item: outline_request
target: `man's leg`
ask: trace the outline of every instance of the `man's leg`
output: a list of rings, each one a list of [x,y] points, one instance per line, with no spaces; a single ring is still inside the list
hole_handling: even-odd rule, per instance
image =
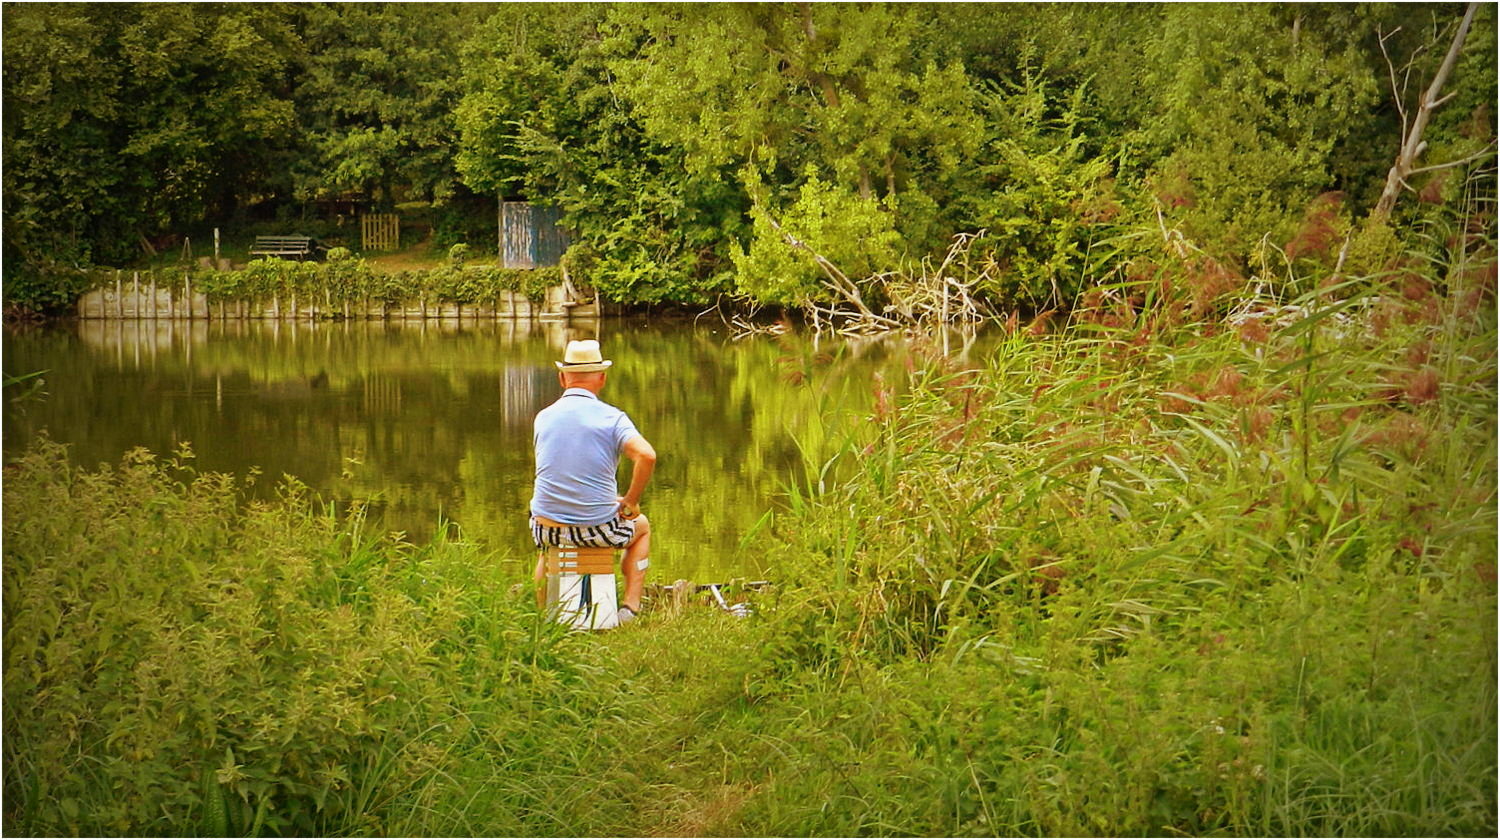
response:
[[[545,577],[544,554],[539,551],[536,565],[534,573],[534,579],[536,583],[536,596],[538,608],[540,609],[545,607]]]
[[[622,605],[628,607],[634,612],[639,613],[647,569],[640,568],[638,564],[649,557],[650,541],[650,525],[646,515],[640,514],[634,520],[635,536],[626,549],[622,563],[622,571],[625,581],[625,592]]]

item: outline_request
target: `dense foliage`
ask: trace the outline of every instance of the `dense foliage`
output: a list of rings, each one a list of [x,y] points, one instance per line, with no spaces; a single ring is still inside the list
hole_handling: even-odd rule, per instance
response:
[[[139,250],[142,241],[222,210],[226,203],[261,190],[273,178],[298,115],[283,93],[289,52],[297,40],[284,13],[264,7],[197,4],[14,4],[4,7],[4,228],[7,286],[14,273],[51,265],[117,264]]]
[[[322,506],[291,480],[275,502],[244,502],[244,478],[199,473],[188,450],[161,459],[137,450],[116,466],[84,471],[46,441],[7,467],[4,507],[4,815],[7,834],[527,836],[1000,836],[1023,835],[1492,836],[1496,830],[1496,333],[1493,260],[1454,226],[1423,229],[1401,270],[1357,284],[1323,286],[1284,304],[1249,294],[1230,318],[1216,312],[1221,280],[1180,236],[1140,243],[1158,262],[1150,275],[1097,293],[1078,307],[1066,335],[1019,329],[991,353],[965,361],[935,352],[902,383],[873,380],[873,413],[829,416],[821,437],[801,441],[805,471],[744,547],[771,557],[779,577],[750,620],[659,605],[623,631],[565,636],[534,609],[525,560],[443,534],[425,546],[372,532],[356,505]]]
[[[1320,195],[1341,193],[1341,236],[1362,225],[1465,9],[1458,5],[1073,4],[1057,6],[778,4],[680,6],[413,4],[381,5],[43,4],[4,7],[5,282],[8,301],[43,309],[69,297],[57,266],[123,265],[142,250],[198,227],[243,225],[258,215],[302,219],[413,200],[445,207],[443,247],[486,228],[495,196],[556,204],[575,235],[574,264],[609,298],[628,302],[699,301],[739,293],[758,303],[799,304],[828,297],[814,251],[857,280],[940,253],[955,233],[989,229],[988,260],[1003,268],[981,293],[999,307],[1070,306],[1079,290],[1105,279],[1085,255],[1124,225],[1156,219],[1181,228],[1233,271],[1277,248],[1297,250],[1302,221]],[[1455,202],[1473,170],[1494,172],[1495,8],[1481,6],[1428,126],[1422,166],[1465,160],[1465,165],[1417,173],[1393,221],[1400,228],[1434,204]]]

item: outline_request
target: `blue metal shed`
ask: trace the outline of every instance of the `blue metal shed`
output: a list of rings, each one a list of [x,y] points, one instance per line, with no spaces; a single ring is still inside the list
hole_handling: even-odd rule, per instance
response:
[[[529,269],[557,265],[570,242],[569,234],[558,224],[561,213],[557,207],[535,206],[525,201],[506,201],[501,199],[499,214],[499,247],[502,267]]]

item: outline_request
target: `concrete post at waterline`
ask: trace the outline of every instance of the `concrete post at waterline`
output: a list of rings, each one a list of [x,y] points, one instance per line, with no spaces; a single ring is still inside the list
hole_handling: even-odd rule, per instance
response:
[[[88,292],[79,299],[77,310],[80,319],[155,319],[168,320],[207,319],[210,313],[209,304],[206,294],[192,291],[190,280],[184,280],[173,286],[159,286],[154,281],[142,288],[138,280],[127,287],[121,282]]]
[[[221,300],[211,305],[205,293],[196,291],[190,274],[163,283],[153,274],[144,278],[133,271],[128,283],[118,273],[112,283],[81,295],[77,304],[78,317],[89,319],[136,319],[169,320],[198,319],[316,320],[342,313],[346,319],[352,314],[363,319],[421,321],[432,320],[490,320],[591,321],[602,315],[599,300],[576,300],[563,285],[547,288],[541,301],[534,303],[523,294],[509,289],[491,301],[462,305],[418,298],[389,305],[376,301],[334,303],[327,293],[312,297],[274,293],[259,300]],[[202,257],[200,266],[207,270],[210,257]]]

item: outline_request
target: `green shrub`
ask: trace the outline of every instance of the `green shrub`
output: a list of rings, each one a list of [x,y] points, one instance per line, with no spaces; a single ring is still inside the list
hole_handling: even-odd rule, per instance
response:
[[[809,168],[795,201],[781,211],[757,205],[752,208],[753,234],[748,248],[732,247],[731,254],[736,270],[739,291],[758,301],[786,305],[804,305],[808,302],[838,299],[824,287],[828,281],[812,254],[822,256],[856,284],[876,273],[893,269],[903,255],[904,246],[890,207],[873,198],[864,198],[819,178],[816,170]],[[787,236],[797,240],[803,247],[788,243]]]
[[[288,307],[293,295],[338,309],[346,303],[361,305],[367,300],[393,305],[422,301],[471,305],[492,303],[508,292],[520,292],[535,303],[542,300],[547,289],[562,282],[560,269],[551,267],[528,270],[465,264],[463,260],[454,260],[433,269],[386,273],[374,271],[366,260],[350,257],[345,249],[335,249],[326,263],[287,261],[273,258],[253,261],[242,271],[195,273],[194,287],[207,293],[211,301],[250,299],[266,302],[276,296]]]
[[[1021,82],[1004,88],[991,84],[983,97],[994,132],[977,173],[995,188],[962,197],[962,223],[969,228],[987,230],[991,235],[981,247],[984,258],[1002,267],[976,290],[990,302],[1007,308],[1022,307],[1037,310],[1069,306],[1090,280],[1091,250],[1100,242],[1119,234],[1126,204],[1139,207],[1139,199],[1128,200],[1116,190],[1111,159],[1093,156],[1084,127],[1084,88],[1064,99],[1051,91],[1037,73],[1025,67]]]
[[[8,312],[25,311],[46,315],[71,314],[81,296],[94,288],[114,282],[115,272],[102,268],[78,268],[54,263],[42,266],[24,264],[6,274],[3,286],[3,307]]]

